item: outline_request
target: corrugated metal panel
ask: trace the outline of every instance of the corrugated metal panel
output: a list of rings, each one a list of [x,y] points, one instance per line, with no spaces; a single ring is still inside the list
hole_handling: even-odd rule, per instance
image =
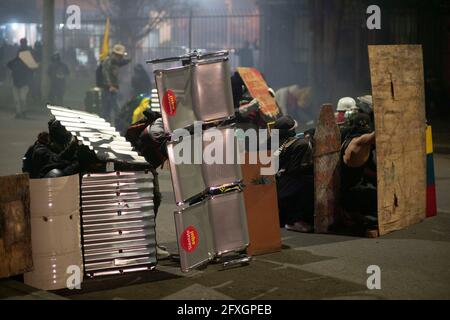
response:
[[[137,153],[129,142],[125,138],[121,136],[119,132],[102,118],[97,115],[81,111],[64,108],[55,106],[47,105],[47,107],[55,118],[70,132],[76,137],[79,142],[93,150],[99,159],[105,161],[114,161],[125,162],[135,164],[147,164],[146,160]]]
[[[86,273],[91,276],[139,270],[153,268],[156,264],[156,250],[155,217],[153,209],[153,174],[143,172],[114,172],[102,174],[87,174],[82,177],[81,190],[83,252]]]
[[[151,110],[157,112],[161,112],[161,110],[159,98],[158,94],[157,89],[152,89],[151,96]]]

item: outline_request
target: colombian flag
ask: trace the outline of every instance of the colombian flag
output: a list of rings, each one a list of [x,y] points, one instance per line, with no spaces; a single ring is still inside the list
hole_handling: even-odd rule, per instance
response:
[[[428,126],[426,132],[426,142],[427,164],[427,217],[432,217],[437,215],[436,193],[435,180],[434,160],[433,153],[432,128],[431,126]]]
[[[100,58],[100,61],[102,61],[108,56],[109,52],[109,39],[110,25],[110,21],[108,16],[107,18],[105,28],[101,50],[99,58]]]

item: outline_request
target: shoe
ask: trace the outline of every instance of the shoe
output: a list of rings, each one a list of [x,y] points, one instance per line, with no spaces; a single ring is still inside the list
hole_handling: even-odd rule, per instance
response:
[[[168,258],[172,255],[163,247],[158,245],[156,247],[156,251],[157,259],[159,260],[163,260]]]
[[[286,224],[285,227],[286,230],[304,233],[309,233],[313,232],[313,227],[310,225],[302,221],[298,221],[300,222],[297,222],[292,225]]]

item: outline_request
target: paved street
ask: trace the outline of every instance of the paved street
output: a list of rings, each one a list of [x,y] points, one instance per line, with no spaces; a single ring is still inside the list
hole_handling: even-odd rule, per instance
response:
[[[256,257],[248,266],[222,270],[221,265],[211,265],[204,270],[182,275],[176,263],[169,261],[161,261],[156,271],[109,277],[103,277],[85,281],[82,285],[82,290],[71,291],[65,290],[49,293],[30,288],[12,279],[0,280],[0,298],[83,299],[354,299],[450,299],[450,154],[435,154],[439,215],[422,223],[377,239],[370,239],[328,235],[301,234],[282,230],[283,252]],[[32,116],[27,120],[14,120],[12,114],[0,111],[0,139],[2,147],[0,176],[20,172],[22,156],[39,131],[46,129],[48,116],[46,112]],[[173,216],[173,197],[168,170],[163,170],[160,176],[163,198],[163,204],[157,219],[157,231],[158,241],[176,253]],[[378,265],[381,269],[381,290],[368,290],[366,286],[367,275],[366,270],[369,265]]]

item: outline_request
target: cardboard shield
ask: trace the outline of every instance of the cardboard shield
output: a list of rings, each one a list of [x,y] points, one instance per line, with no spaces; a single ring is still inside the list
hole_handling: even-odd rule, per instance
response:
[[[253,98],[257,99],[260,105],[260,112],[264,120],[268,123],[275,121],[281,114],[281,112],[276,103],[275,98],[271,96],[268,90],[269,88],[261,74],[257,69],[253,68],[242,68],[237,68],[237,70]]]
[[[38,68],[39,66],[37,62],[35,60],[30,51],[23,51],[19,53],[19,58],[28,68],[33,69],[33,70]]]
[[[426,159],[425,136],[426,128],[425,115],[424,76],[422,50],[420,45],[395,45],[391,46],[369,46],[369,54],[375,118],[377,158],[378,210],[379,230],[380,236],[401,229],[424,220],[426,215]]]

